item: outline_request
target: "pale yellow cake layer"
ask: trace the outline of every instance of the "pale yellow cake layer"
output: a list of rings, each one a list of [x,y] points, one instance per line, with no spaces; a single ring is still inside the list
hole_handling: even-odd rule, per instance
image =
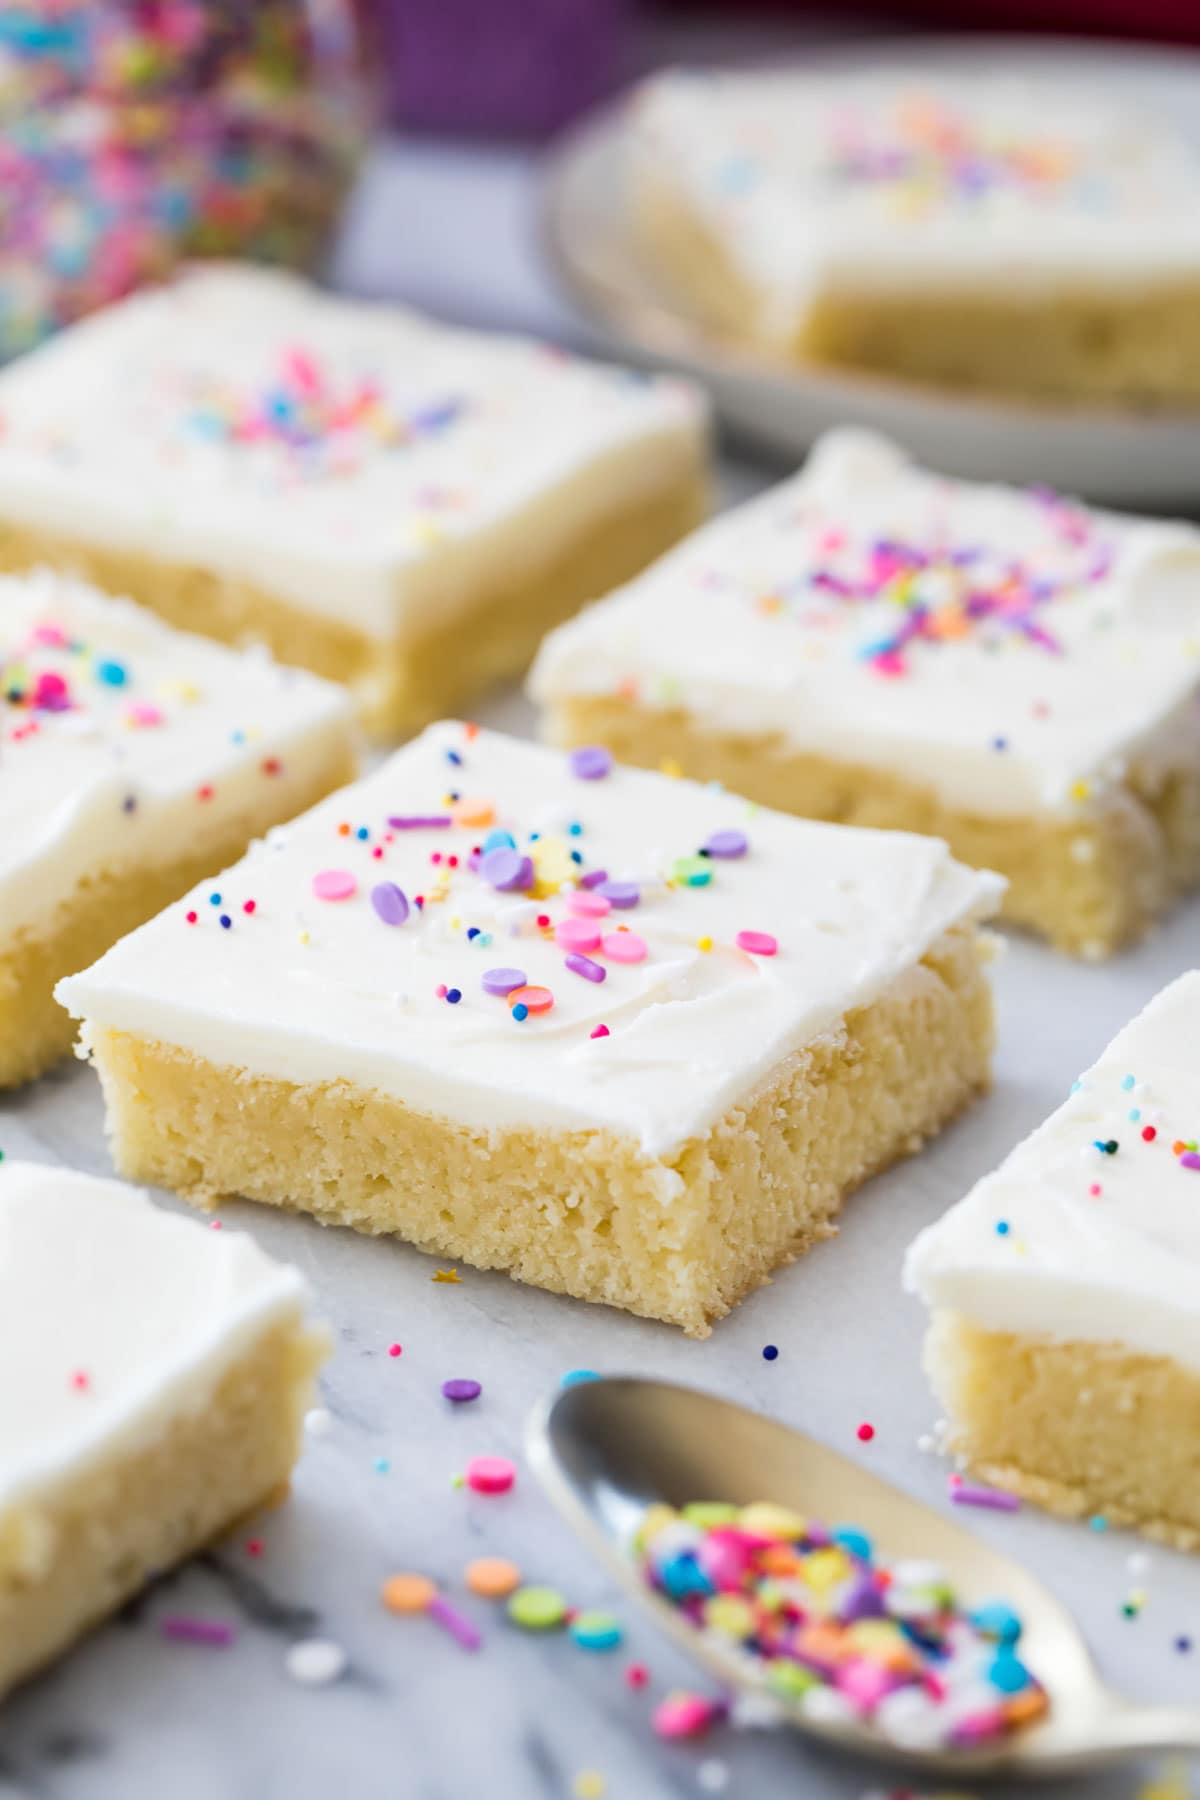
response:
[[[682,709],[651,709],[623,699],[575,698],[558,703],[546,720],[546,736],[559,745],[606,744],[621,761],[651,768],[671,767],[695,781],[714,780],[766,806],[810,818],[868,827],[904,830],[942,838],[962,862],[1000,872],[1009,882],[1001,913],[1013,923],[1040,933],[1061,950],[1090,958],[1102,957],[1139,938],[1181,893],[1200,883],[1200,770],[1176,773],[1155,793],[1120,787],[1070,816],[1001,817],[969,814],[945,805],[934,793],[880,768],[843,763],[794,751],[778,734],[756,736],[708,730]]]
[[[122,936],[147,921],[205,877],[236,862],[251,841],[276,824],[289,819],[354,778],[357,762],[348,748],[331,757],[318,778],[301,782],[284,774],[262,787],[263,804],[209,833],[198,830],[188,855],[164,866],[114,870],[95,869],[44,921],[0,945],[0,1090],[34,1079],[69,1052],[77,1031],[72,1020],[53,998],[57,981],[88,966]]]
[[[827,297],[810,310],[789,344],[759,336],[759,347],[814,363],[1031,400],[1146,406],[1187,411],[1200,409],[1200,281],[1173,280],[1021,295],[1010,286],[1002,292],[931,292],[851,290]],[[697,315],[735,339],[752,340],[761,297],[732,264],[722,244],[669,183],[645,177],[636,189],[633,216],[643,255]]]
[[[211,1394],[200,1394],[161,1432],[44,1489],[36,1497],[0,1514],[0,1694],[38,1669],[140,1589],[146,1581],[202,1547],[241,1518],[285,1492],[300,1445],[304,1414],[311,1401],[314,1374],[327,1348],[324,1337],[291,1320],[267,1329],[225,1374]]]
[[[1200,1377],[1169,1358],[1140,1355],[1117,1343],[1063,1342],[985,1330],[955,1313],[936,1313],[926,1341],[925,1367],[949,1421],[947,1447],[962,1455],[978,1475],[1064,1517],[1102,1516],[1114,1527],[1130,1527],[1187,1551],[1200,1548]]]
[[[176,626],[232,645],[265,644],[279,661],[311,670],[352,689],[364,727],[378,738],[405,736],[438,717],[454,715],[490,685],[522,673],[544,635],[587,602],[626,582],[703,521],[710,505],[705,471],[693,464],[683,466],[676,480],[575,537],[566,550],[516,579],[505,558],[497,558],[488,583],[444,622],[432,606],[427,630],[393,645],[355,629],[352,623],[319,617],[261,589],[199,567],[166,564],[146,556],[90,544],[0,521],[0,570],[21,570],[40,563],[78,573],[110,592],[134,598]]]
[[[831,1233],[841,1202],[868,1176],[916,1148],[988,1084],[992,1034],[992,1000],[983,965],[991,940],[964,928],[953,932],[879,999],[779,1065],[768,1080],[707,1132],[660,1161],[612,1131],[484,1131],[412,1112],[398,1099],[343,1083],[301,1086],[201,1060],[175,1047],[93,1027],[88,1034],[106,1097],[114,1161],[123,1174],[210,1204],[235,1193],[373,1233],[393,1233],[442,1258],[510,1271],[517,1280],[671,1322],[698,1336],[776,1269]]]

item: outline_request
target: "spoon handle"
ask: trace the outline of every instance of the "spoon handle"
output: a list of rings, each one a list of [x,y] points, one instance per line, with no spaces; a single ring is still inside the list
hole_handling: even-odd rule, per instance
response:
[[[1192,1705],[1144,1707],[1118,1706],[1107,1713],[1097,1733],[1103,1746],[1115,1752],[1132,1753],[1143,1750],[1200,1750],[1200,1707]]]

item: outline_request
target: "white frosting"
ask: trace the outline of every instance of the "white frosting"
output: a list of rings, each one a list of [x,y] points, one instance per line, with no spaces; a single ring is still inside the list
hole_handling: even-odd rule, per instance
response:
[[[278,667],[260,654],[235,652],[172,629],[140,609],[45,570],[0,580],[0,935],[50,922],[49,913],[87,877],[169,862],[227,834],[230,821],[286,817],[332,760],[350,747],[353,726],[344,691],[304,673]]]
[[[643,87],[633,111],[635,162],[697,214],[758,297],[760,333],[788,340],[815,301],[862,288],[907,292],[989,289],[1000,278],[1008,291],[1118,288],[1200,276],[1200,153],[1165,122],[1128,112],[1111,94],[1087,93],[1080,85],[899,68],[843,74],[788,71],[666,74]]]
[[[221,1064],[299,1083],[344,1080],[399,1096],[416,1110],[481,1128],[610,1128],[636,1140],[648,1156],[663,1156],[706,1129],[785,1057],[898,980],[949,927],[994,909],[1003,883],[955,863],[940,841],[820,825],[753,808],[730,794],[622,767],[595,781],[578,778],[567,755],[448,722],[431,728],[372,774],[252,849],[243,862],[120,943],[92,968],[58,985],[59,999],[88,1022],[176,1045]],[[604,933],[626,926],[646,943],[645,960],[624,962],[603,947],[588,954],[608,972],[598,984],[568,969],[559,932],[573,905],[569,885],[596,870],[636,883],[641,902],[599,921]],[[539,893],[500,892],[470,866],[472,849],[500,827],[535,861]],[[505,999],[483,991],[484,972],[513,967],[554,994],[553,1009],[516,1022]],[[743,857],[701,860],[709,885],[682,885],[675,868],[721,830],[743,830],[750,844]],[[452,791],[485,823],[387,831],[390,816],[449,816]],[[384,881],[399,886],[412,907],[406,923],[390,926],[377,917],[370,891]],[[341,869],[358,883],[352,899],[315,898],[315,874]],[[734,945],[744,929],[775,935],[778,955],[752,955]],[[231,931],[217,929],[212,891],[236,921]],[[457,1005],[437,995],[439,985],[462,993]],[[257,902],[251,919],[239,912],[244,897]]]
[[[777,735],[790,748],[852,764],[879,765],[935,792],[950,806],[1002,816],[1090,807],[1106,785],[1134,772],[1152,786],[1169,768],[1200,764],[1200,532],[1189,526],[1093,512],[1044,494],[948,481],[917,469],[898,448],[872,434],[842,429],[821,440],[801,474],[704,528],[638,579],[547,638],[534,666],[530,691],[546,707],[581,696],[631,696],[643,707],[686,709],[704,730]],[[929,564],[910,580],[872,559],[877,546],[902,545]],[[928,633],[889,651],[923,611]],[[1054,599],[1030,605],[1033,583],[1059,583]],[[830,577],[863,590],[851,597],[820,585]]]
[[[232,265],[195,272],[164,289],[139,294],[79,324],[0,374],[0,517],[62,537],[215,571],[387,641],[401,640],[434,607],[442,620],[503,574],[510,585],[596,521],[674,481],[703,455],[704,405],[692,388],[589,365],[542,344],[450,330],[398,309],[332,299],[291,276]]]
[[[166,1428],[177,1414],[203,1406],[228,1369],[273,1321],[302,1317],[309,1291],[298,1270],[273,1262],[246,1236],[159,1211],[140,1190],[57,1168],[6,1162],[0,1165],[0,1363],[8,1373],[0,1385],[0,1512],[95,1462],[135,1450]]]
[[[904,1283],[931,1307],[959,1313],[986,1329],[1058,1340],[1114,1343],[1144,1354],[1170,1357],[1200,1372],[1200,1168],[1186,1167],[1174,1147],[1200,1139],[1200,1081],[1197,1074],[1197,1044],[1200,1039],[1200,972],[1189,972],[1164,990],[1113,1041],[1059,1109],[988,1176],[909,1248]],[[1149,1127],[1157,1135],[1148,1143],[1141,1134]],[[1115,1141],[1115,1154],[1096,1148]]]

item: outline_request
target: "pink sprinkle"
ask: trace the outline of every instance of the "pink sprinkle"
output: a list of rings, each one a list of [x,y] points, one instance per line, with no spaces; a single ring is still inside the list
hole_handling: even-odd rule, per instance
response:
[[[161,1619],[159,1628],[163,1637],[168,1639],[219,1648],[227,1648],[235,1642],[236,1630],[233,1625],[221,1621],[205,1619],[194,1615],[168,1614]]]
[[[1091,1197],[1099,1197],[1102,1192],[1101,1184],[1097,1183],[1090,1183],[1088,1192]]]
[[[610,1036],[609,1028],[603,1024],[599,1024],[591,1031],[590,1036],[593,1040]]]
[[[474,1491],[482,1494],[495,1495],[506,1492],[513,1487],[516,1477],[515,1465],[508,1459],[498,1456],[479,1456],[470,1460],[466,1472],[466,1484]]]
[[[328,869],[319,872],[312,878],[312,889],[317,898],[327,901],[342,901],[351,897],[357,892],[357,881],[353,873],[344,870]]]
[[[682,1692],[669,1695],[653,1712],[652,1721],[655,1732],[661,1737],[669,1739],[688,1738],[702,1735],[710,1728],[718,1712],[714,1704],[701,1696]]]
[[[611,902],[600,895],[584,890],[569,893],[567,897],[567,905],[569,912],[579,917],[590,918],[604,918],[611,910]]]
[[[162,709],[150,702],[132,702],[127,711],[127,718],[130,724],[139,727],[154,727],[162,724],[166,718]]]
[[[638,933],[615,931],[604,935],[600,942],[603,952],[615,962],[625,964],[636,964],[645,959],[648,953],[648,948],[644,939]]]
[[[394,1358],[398,1358],[402,1353],[402,1346],[398,1343],[392,1343],[388,1349],[388,1356]]]
[[[601,943],[600,927],[590,919],[573,917],[559,922],[555,928],[555,941],[568,951],[583,953],[593,950]]]
[[[738,948],[749,953],[762,956],[774,956],[778,949],[777,939],[772,934],[750,930],[744,930],[737,933],[735,941]]]

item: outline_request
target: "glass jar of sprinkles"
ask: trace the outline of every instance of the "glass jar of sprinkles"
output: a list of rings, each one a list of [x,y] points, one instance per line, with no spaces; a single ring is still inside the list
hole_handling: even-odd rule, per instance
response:
[[[30,0],[0,8],[0,358],[29,347],[52,331],[194,256],[247,256],[310,268],[320,258],[365,144],[370,115],[352,0]]]

